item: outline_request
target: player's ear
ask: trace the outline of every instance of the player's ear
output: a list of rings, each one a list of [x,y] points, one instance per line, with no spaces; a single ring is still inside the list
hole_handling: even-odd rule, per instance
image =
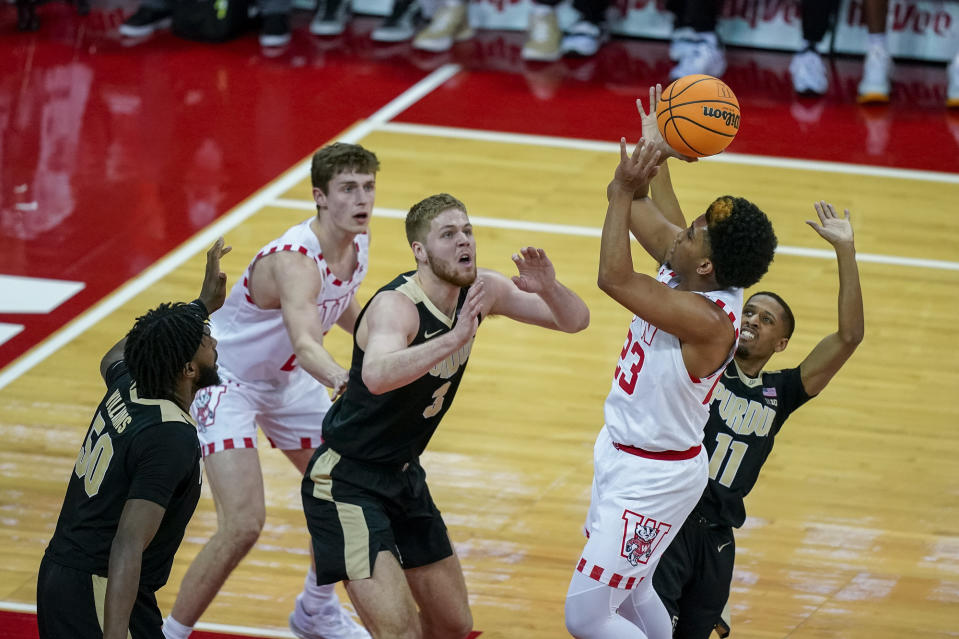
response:
[[[315,187],[312,189],[314,200],[317,206],[321,208],[328,208],[327,196],[319,187]]]
[[[198,376],[199,372],[199,369],[192,359],[184,365],[182,372],[185,377],[189,379],[192,379]]]
[[[411,244],[411,248],[413,252],[415,258],[418,263],[426,263],[428,260],[426,249],[424,245],[420,242],[414,240]]]
[[[787,346],[790,339],[786,337],[782,337],[777,341],[775,345],[774,352],[782,352]]]
[[[699,262],[696,270],[697,274],[703,277],[707,277],[714,273],[714,269],[713,264],[710,259],[703,257]]]

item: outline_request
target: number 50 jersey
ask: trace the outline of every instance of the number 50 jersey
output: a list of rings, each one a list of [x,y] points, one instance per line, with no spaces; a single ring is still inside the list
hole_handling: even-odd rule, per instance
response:
[[[124,362],[112,364],[106,374],[107,392],[97,409],[81,447],[72,472],[54,535],[46,550],[47,557],[56,563],[96,575],[107,576],[110,550],[127,499],[142,499],[154,502],[165,508],[166,513],[153,539],[143,552],[140,586],[154,591],[166,583],[174,556],[197,504],[201,488],[200,450],[195,425],[191,417],[171,401],[141,398]]]
[[[613,442],[652,451],[684,451],[701,444],[712,390],[725,366],[734,354],[738,340],[744,292],[739,287],[698,293],[720,306],[732,322],[736,338],[725,362],[714,374],[702,379],[690,376],[683,361],[680,339],[650,324],[641,318],[634,316],[614,374],[611,389],[604,406],[604,420]],[[674,289],[679,283],[675,273],[664,264],[658,271],[657,281]]]

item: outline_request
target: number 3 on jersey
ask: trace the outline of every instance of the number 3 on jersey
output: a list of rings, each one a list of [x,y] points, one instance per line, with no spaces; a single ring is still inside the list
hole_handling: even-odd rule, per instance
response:
[[[448,381],[438,388],[433,394],[434,402],[424,410],[423,415],[424,418],[428,419],[438,414],[442,408],[445,398],[445,396],[451,386],[451,382]]]
[[[75,473],[77,477],[84,480],[84,489],[89,497],[95,496],[98,492],[114,452],[111,437],[107,434],[101,434],[105,426],[105,421],[102,415],[98,412],[84,444],[81,448],[75,466]],[[95,434],[98,436],[94,444],[93,438]]]
[[[618,380],[619,385],[623,391],[630,395],[634,393],[638,375],[643,365],[645,357],[645,353],[638,340],[634,342],[631,329],[627,334],[627,338],[621,353],[620,362],[615,371],[614,376],[614,380]]]

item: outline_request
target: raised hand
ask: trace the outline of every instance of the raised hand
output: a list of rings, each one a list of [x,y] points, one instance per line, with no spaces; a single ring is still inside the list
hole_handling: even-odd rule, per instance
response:
[[[824,201],[813,203],[819,219],[819,224],[811,220],[805,222],[834,247],[843,244],[854,244],[854,235],[851,222],[849,209],[844,210],[844,216],[840,216],[832,205]]]
[[[649,88],[649,112],[645,110],[641,99],[636,100],[637,109],[641,118],[642,126],[642,137],[656,145],[661,154],[660,163],[671,157],[688,162],[696,162],[698,158],[682,155],[669,146],[663,138],[657,122],[657,109],[663,89],[659,83]]]
[[[478,277],[470,288],[451,333],[455,335],[459,344],[464,345],[475,336],[479,323],[479,317],[483,309],[485,289],[484,281]]]
[[[203,283],[199,297],[210,314],[219,309],[225,301],[227,275],[220,270],[220,259],[232,250],[232,246],[224,246],[225,242],[221,235],[207,253],[207,260]]]
[[[520,290],[531,293],[539,293],[545,290],[555,282],[555,270],[544,250],[531,247],[527,247],[520,250],[519,254],[514,254],[512,258],[517,267],[519,275],[511,278],[514,283]]]
[[[617,185],[639,197],[644,197],[648,193],[650,180],[656,175],[661,154],[655,143],[648,142],[644,139],[639,140],[631,156],[627,152],[625,138],[621,138],[620,145],[621,155],[620,162],[615,171],[612,185]]]

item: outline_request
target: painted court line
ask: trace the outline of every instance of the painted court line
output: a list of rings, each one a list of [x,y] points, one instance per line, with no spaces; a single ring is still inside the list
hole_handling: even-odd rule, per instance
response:
[[[955,184],[959,184],[959,174],[872,166],[837,162],[807,160],[732,153],[723,153],[701,160],[707,162],[712,162],[827,172]],[[396,122],[387,122],[378,127],[379,131],[413,135],[454,138],[535,146],[615,153],[619,152],[619,143],[602,141],[489,131],[471,129]]]
[[[39,363],[184,263],[194,255],[207,249],[219,237],[243,222],[281,194],[309,176],[311,161],[309,157],[292,168],[176,249],[72,321],[0,372],[0,390]],[[419,99],[460,70],[456,65],[447,65],[435,71],[339,138],[341,141],[355,143],[383,124],[386,118],[409,107],[413,102],[412,97]]]
[[[470,215],[470,221],[477,226],[503,229],[591,237],[601,237],[601,228],[547,223]],[[959,262],[914,258],[857,252],[856,259],[862,263],[876,263],[912,267],[927,268],[954,271],[959,271]],[[835,252],[831,250],[779,245],[775,251],[779,254],[831,260],[835,260]],[[315,205],[312,201],[278,198],[268,203],[272,206],[296,210],[313,210]],[[375,216],[393,219],[405,219],[407,211],[377,207],[373,210]]]

